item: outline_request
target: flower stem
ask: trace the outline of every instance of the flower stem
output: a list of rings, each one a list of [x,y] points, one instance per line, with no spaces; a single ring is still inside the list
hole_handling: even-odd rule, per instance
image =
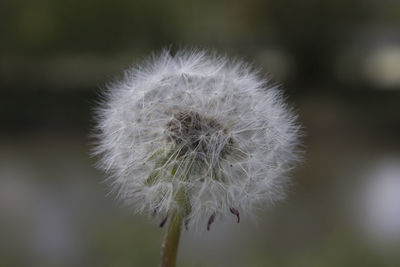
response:
[[[165,235],[162,247],[162,252],[161,267],[176,267],[176,259],[179,242],[180,235],[182,222],[182,215],[176,210],[171,217],[169,225]]]

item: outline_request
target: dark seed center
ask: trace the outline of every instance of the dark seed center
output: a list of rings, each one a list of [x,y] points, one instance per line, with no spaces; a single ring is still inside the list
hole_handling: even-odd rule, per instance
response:
[[[180,151],[178,155],[182,156],[187,154],[193,152],[196,157],[207,159],[207,157],[214,156],[224,156],[229,150],[229,148],[233,143],[232,137],[228,136],[226,129],[218,122],[215,119],[203,116],[196,112],[192,111],[181,111],[174,114],[173,118],[168,122],[166,126],[168,137],[168,139],[175,143]]]

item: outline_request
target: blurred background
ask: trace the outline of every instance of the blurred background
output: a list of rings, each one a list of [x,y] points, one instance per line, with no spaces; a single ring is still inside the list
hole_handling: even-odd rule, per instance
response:
[[[237,225],[234,217],[216,223],[210,232],[199,234],[184,231],[178,258],[179,266],[400,266],[400,2],[395,0],[308,0],[296,1],[274,0],[219,1],[149,0],[1,0],[0,8],[0,266],[158,266],[163,229],[143,216],[135,215],[108,196],[103,174],[94,168],[95,159],[90,157],[92,117],[100,89],[110,80],[121,75],[122,71],[152,52],[167,47],[173,51],[188,46],[211,48],[252,62],[275,83],[281,84],[285,89],[288,100],[296,109],[307,134],[304,139],[306,162],[293,173],[294,184],[286,201],[269,210],[259,212],[259,219],[245,218]]]

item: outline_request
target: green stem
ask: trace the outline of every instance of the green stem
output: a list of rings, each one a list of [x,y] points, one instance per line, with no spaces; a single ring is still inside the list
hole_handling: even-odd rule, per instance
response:
[[[182,222],[182,215],[175,211],[171,216],[169,225],[165,235],[164,240],[162,247],[162,252],[161,267],[176,267],[176,261],[177,253],[179,242],[180,235]]]

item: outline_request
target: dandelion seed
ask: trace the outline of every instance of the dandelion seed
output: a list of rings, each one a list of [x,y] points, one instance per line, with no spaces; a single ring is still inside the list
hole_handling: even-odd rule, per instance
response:
[[[164,226],[168,219],[168,214],[161,222],[159,226],[162,228]]]
[[[207,229],[209,232],[210,228],[210,227],[213,223],[215,219],[216,213],[214,212],[209,218],[207,225]]]
[[[236,216],[237,218],[237,223],[241,222],[240,221],[240,215],[238,210],[234,208],[230,208],[230,212]]]

